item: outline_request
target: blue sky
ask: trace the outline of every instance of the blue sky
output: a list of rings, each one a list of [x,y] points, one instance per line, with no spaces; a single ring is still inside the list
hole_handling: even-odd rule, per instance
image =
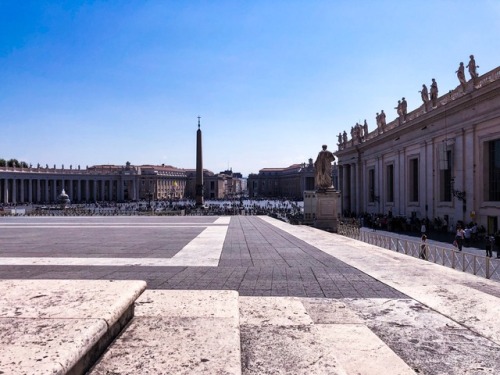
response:
[[[336,151],[337,134],[366,119],[371,131],[375,126],[374,114],[384,108],[388,122],[397,117],[394,108],[401,97],[407,97],[409,112],[421,105],[419,89],[436,78],[441,95],[459,85],[455,73],[461,60],[467,65],[469,55],[474,53],[480,75],[500,65],[500,0],[452,1],[437,0],[335,1],[298,0],[208,1],[84,1],[0,0],[0,158],[14,158],[31,163],[83,166],[98,164],[167,164],[182,168],[195,168],[197,116],[201,116],[205,168],[218,172],[229,168],[247,175],[265,167],[282,167],[315,159],[323,144]]]

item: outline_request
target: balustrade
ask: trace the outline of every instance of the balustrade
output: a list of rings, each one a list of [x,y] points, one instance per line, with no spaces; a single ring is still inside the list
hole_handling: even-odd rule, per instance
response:
[[[496,259],[484,256],[468,253],[464,251],[460,252],[452,249],[436,245],[426,244],[427,257],[427,261],[489,279],[500,281],[500,259]],[[416,241],[401,239],[375,232],[363,231],[356,225],[340,223],[338,229],[338,234],[374,245],[379,247],[398,252],[414,257],[418,258],[420,254],[420,241]]]

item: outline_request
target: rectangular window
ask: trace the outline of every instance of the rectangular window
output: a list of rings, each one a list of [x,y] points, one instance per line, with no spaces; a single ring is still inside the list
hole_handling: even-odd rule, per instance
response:
[[[386,169],[387,177],[387,183],[386,198],[387,202],[394,202],[394,164],[393,166],[392,164],[387,166],[387,171]]]
[[[440,200],[443,202],[451,202],[452,198],[451,191],[452,167],[452,150],[448,150],[443,154],[445,155],[444,160],[440,161],[442,165],[440,171]]]
[[[372,203],[375,201],[375,170],[373,169],[369,169],[368,172],[368,200],[371,204]]]
[[[305,181],[306,185],[306,190],[314,190],[315,186],[313,185],[315,184],[314,177],[306,177]]]
[[[419,173],[418,158],[414,158],[409,160],[409,202],[419,202]]]
[[[488,184],[488,201],[500,201],[500,139],[498,140],[490,141],[488,147],[488,175],[489,179]]]

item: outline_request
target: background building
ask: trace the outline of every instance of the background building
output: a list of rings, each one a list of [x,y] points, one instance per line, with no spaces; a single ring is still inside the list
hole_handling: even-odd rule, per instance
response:
[[[368,213],[433,219],[446,222],[453,227],[460,221],[467,223],[475,221],[484,226],[490,234],[497,230],[500,213],[500,67],[466,83],[464,88],[460,86],[437,99],[435,108],[429,103],[367,134],[361,139],[357,137],[341,143],[336,154],[339,160],[340,189],[342,193],[342,208],[345,215]]]
[[[0,167],[0,204],[36,203],[47,204],[57,202],[57,198],[64,188],[73,203],[104,201],[124,201],[182,199],[185,195],[187,175],[183,169],[163,165],[159,166],[148,165],[134,166],[127,162],[125,166],[109,165],[99,165],[80,169],[80,167],[57,168],[54,164],[53,168],[39,166],[35,167],[30,166],[26,168]]]
[[[56,203],[59,195],[64,189],[73,203],[136,201],[143,200],[175,200],[195,197],[195,169],[181,169],[167,165],[145,165],[135,166],[127,162],[125,166],[111,165],[98,165],[80,169],[80,167],[58,168],[54,165],[51,169],[47,166],[0,167],[0,204],[17,204],[32,203],[47,204]],[[246,189],[246,181],[240,173],[235,173],[230,170],[215,174],[208,170],[204,170],[204,199],[219,199],[238,198],[247,194]]]
[[[304,190],[314,190],[314,168],[312,159],[309,159],[309,163],[295,164],[285,168],[264,168],[260,170],[258,174],[250,174],[248,178],[248,191],[251,198],[263,197],[270,198],[286,198],[302,200]]]

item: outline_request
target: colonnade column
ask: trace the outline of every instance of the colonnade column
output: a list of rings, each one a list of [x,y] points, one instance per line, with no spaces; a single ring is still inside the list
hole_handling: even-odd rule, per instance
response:
[[[106,182],[105,180],[101,180],[101,193],[100,197],[103,202],[105,199],[105,182]]]
[[[82,182],[79,178],[77,181],[77,198],[78,202],[81,202],[82,198],[81,200],[81,186]]]
[[[40,203],[41,199],[41,188],[40,179],[36,179],[36,202],[39,203]]]
[[[25,180],[21,178],[19,181],[20,183],[20,203],[24,203],[25,201],[25,196],[24,192],[25,184]]]
[[[384,160],[383,162],[383,157],[378,157],[377,160],[376,180],[375,182],[378,186],[378,199],[379,197],[378,204],[379,212],[377,213],[383,214],[385,211],[385,203],[384,184],[385,178],[383,178],[383,166]]]
[[[55,178],[53,181],[52,197],[52,201],[55,202],[57,201],[57,181]]]
[[[15,178],[13,178],[12,183],[12,196],[11,203],[17,203],[17,183]]]
[[[357,200],[355,187],[356,185],[356,164],[352,163],[351,165],[350,163],[350,193],[349,191],[350,199],[350,208],[351,212],[356,212],[356,198]]]
[[[349,173],[349,165],[344,165],[342,168],[342,176],[343,174],[342,183],[342,194],[343,210],[350,210],[349,199],[349,187],[348,189],[349,184],[348,182],[349,176],[348,171]]]
[[[8,179],[4,179],[4,202],[2,203],[9,203],[9,192],[8,185],[9,181]]]
[[[90,184],[88,179],[86,179],[85,182],[85,201],[89,201],[90,190],[90,186],[89,186]]]
[[[33,183],[31,177],[28,181],[28,203],[32,203],[33,201]]]
[[[113,199],[113,180],[110,180],[108,181],[109,185],[109,194],[108,201],[112,201]]]
[[[96,201],[97,201],[97,182],[95,179],[93,182],[93,200]]]
[[[45,202],[49,201],[49,183],[48,179],[45,179],[45,193],[44,198]]]

